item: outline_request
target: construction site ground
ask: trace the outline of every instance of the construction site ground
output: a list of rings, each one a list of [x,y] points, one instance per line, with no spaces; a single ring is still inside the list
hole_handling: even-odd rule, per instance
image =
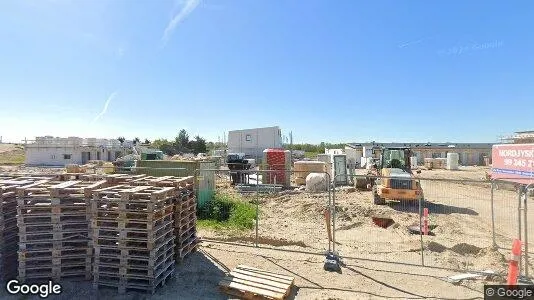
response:
[[[246,231],[217,230],[200,228],[200,235],[204,240],[198,250],[177,267],[176,277],[152,296],[134,293],[118,296],[115,290],[94,291],[90,282],[65,282],[63,292],[59,299],[78,297],[93,299],[110,297],[121,299],[227,299],[216,287],[225,272],[241,264],[295,277],[295,288],[291,298],[302,299],[412,299],[425,298],[448,299],[483,299],[483,284],[502,283],[505,277],[512,239],[517,236],[517,194],[507,186],[494,190],[496,241],[499,249],[492,248],[491,191],[490,184],[483,181],[487,167],[465,167],[458,171],[436,170],[423,170],[419,177],[474,180],[478,182],[421,181],[427,201],[423,205],[429,209],[433,236],[423,237],[425,267],[421,266],[421,236],[408,233],[407,226],[418,223],[418,206],[392,202],[382,206],[372,205],[371,192],[340,187],[336,193],[336,248],[343,259],[342,274],[323,271],[324,253],[329,246],[323,213],[328,201],[328,193],[309,194],[303,191],[291,190],[275,195],[245,196],[244,201],[259,201],[260,214],[258,236],[258,247],[255,247],[256,233],[254,229]],[[447,282],[446,277],[466,272],[492,270],[499,274],[490,278],[464,281],[458,284]],[[386,229],[373,225],[372,217],[390,217],[396,223]],[[218,190],[227,193],[236,193],[231,187],[225,183],[219,185]],[[0,173],[14,170],[10,167],[0,167]],[[533,226],[529,226],[529,236],[534,237]],[[1,289],[0,298],[4,299],[6,291]],[[529,210],[528,218],[534,221],[534,216]],[[32,173],[32,168],[24,168],[24,172]]]

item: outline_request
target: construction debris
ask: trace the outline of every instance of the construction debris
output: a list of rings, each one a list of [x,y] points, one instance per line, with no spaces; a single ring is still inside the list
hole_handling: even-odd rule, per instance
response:
[[[451,283],[459,283],[463,280],[470,279],[486,279],[487,277],[496,275],[497,274],[493,271],[491,270],[487,270],[485,271],[468,273],[460,274],[447,277],[447,281]]]

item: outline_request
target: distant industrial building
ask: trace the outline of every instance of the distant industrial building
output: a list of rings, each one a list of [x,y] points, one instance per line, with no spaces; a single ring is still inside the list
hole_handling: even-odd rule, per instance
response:
[[[282,148],[282,135],[279,126],[270,127],[229,131],[227,143],[228,153],[244,153],[246,158],[253,158],[257,160],[261,160],[263,156],[263,150],[270,148]]]
[[[459,153],[459,163],[462,165],[486,165],[490,163],[491,154],[493,143],[386,143],[370,142],[368,143],[350,143],[345,145],[345,152],[357,158],[362,157],[368,157],[379,158],[381,152],[380,147],[410,147],[417,158],[417,164],[424,164],[424,158],[446,158],[448,153]]]
[[[534,131],[518,131],[520,132],[515,132],[513,135],[502,139],[503,144],[504,143],[521,144],[527,144],[534,143]]]
[[[25,144],[25,165],[64,166],[70,164],[84,164],[91,160],[113,161],[124,154],[124,148],[118,140],[112,139],[81,138],[75,137],[61,138],[47,136],[43,137],[38,137],[32,142]]]

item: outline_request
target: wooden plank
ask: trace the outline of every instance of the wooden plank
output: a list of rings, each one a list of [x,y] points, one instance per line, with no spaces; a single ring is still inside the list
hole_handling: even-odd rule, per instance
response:
[[[167,192],[175,190],[175,188],[173,187],[164,187],[160,190],[152,193],[153,194],[157,194],[155,195],[162,194],[163,194]]]
[[[93,184],[90,185],[85,188],[85,189],[89,189],[89,190],[93,189],[98,188],[107,183],[107,181],[105,180],[100,180],[102,181],[98,181]]]
[[[289,285],[292,284],[292,280],[291,282],[286,279],[283,279],[267,275],[265,275],[248,271],[238,269],[234,269],[232,272],[240,273],[241,274],[255,277],[273,281]]]
[[[123,187],[126,185],[117,185],[113,186],[105,188],[94,190],[93,192],[99,193],[100,192],[105,192],[111,190],[115,190]]]
[[[20,189],[25,189],[30,188],[41,185],[42,184],[49,182],[51,180],[42,180],[35,182],[31,184],[19,187],[17,188]]]
[[[135,187],[122,191],[124,193],[137,193],[147,189],[151,188],[151,186],[139,186]]]
[[[161,177],[151,180],[153,182],[157,182],[155,183],[167,180],[173,178],[173,176],[165,176]]]
[[[237,269],[241,269],[247,271],[252,271],[261,273],[265,275],[268,275],[293,282],[294,281],[294,277],[287,276],[279,274],[266,271],[252,267],[251,267],[244,265],[239,265],[235,268]]]
[[[0,180],[0,185],[25,185],[30,184],[34,181],[27,180],[25,181],[9,180]]]
[[[58,189],[66,188],[77,184],[81,182],[79,181],[68,181],[61,183],[50,187],[49,189],[53,190]]]
[[[235,289],[255,294],[264,296],[265,297],[269,297],[274,299],[278,299],[282,300],[284,298],[285,294],[278,293],[247,285],[233,282],[224,279],[218,284],[221,286],[232,289]]]
[[[266,289],[271,291],[285,294],[288,289],[289,289],[290,285],[280,283],[244,275],[237,273],[231,272],[229,277],[228,277],[231,281],[246,284],[260,288]]]

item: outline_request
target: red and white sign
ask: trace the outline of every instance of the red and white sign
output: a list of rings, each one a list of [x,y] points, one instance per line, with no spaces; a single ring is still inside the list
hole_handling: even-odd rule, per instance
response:
[[[534,144],[502,144],[498,145],[494,145],[492,149],[492,178],[497,179],[524,184],[534,183]]]

